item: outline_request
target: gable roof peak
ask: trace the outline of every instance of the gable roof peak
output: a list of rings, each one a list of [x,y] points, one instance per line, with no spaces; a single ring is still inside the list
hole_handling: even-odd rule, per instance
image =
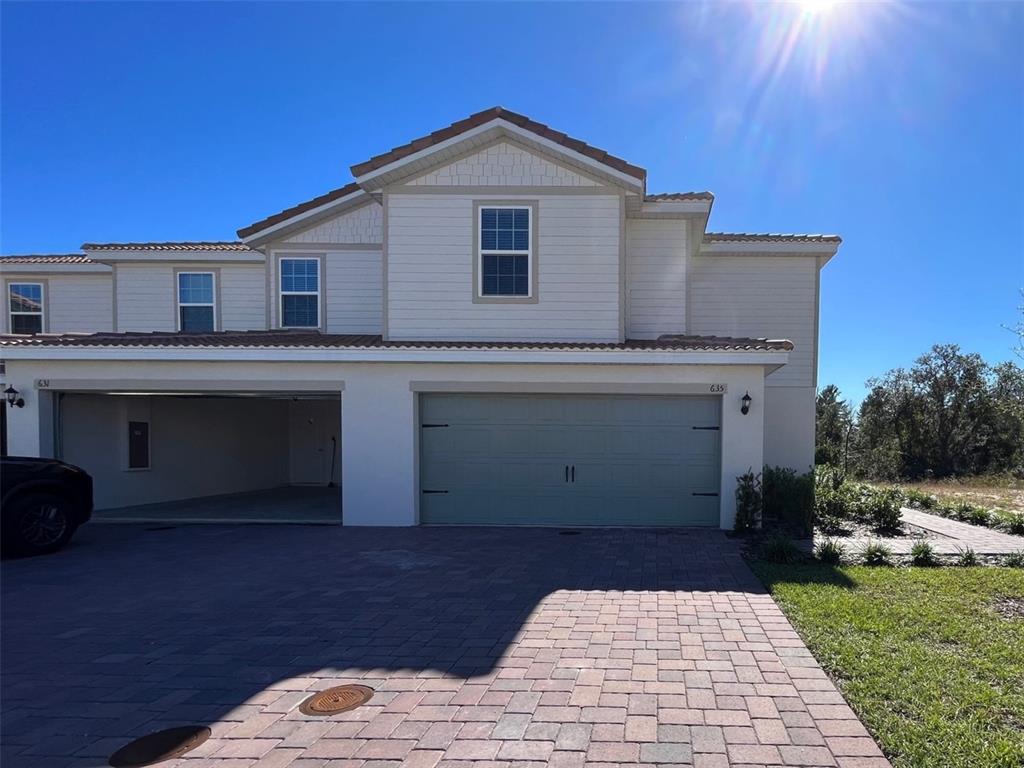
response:
[[[500,106],[495,106],[475,113],[464,119],[381,154],[372,157],[368,160],[351,166],[352,175],[357,179],[398,161],[452,139],[495,120],[500,119],[536,136],[554,143],[643,183],[646,181],[646,170],[613,155],[602,149],[594,147],[521,114]]]

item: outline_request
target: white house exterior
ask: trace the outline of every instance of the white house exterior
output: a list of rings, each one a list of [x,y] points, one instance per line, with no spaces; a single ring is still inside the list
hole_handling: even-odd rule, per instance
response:
[[[341,486],[336,520],[348,525],[480,524],[732,526],[736,475],[766,463],[806,470],[813,462],[820,270],[840,247],[838,236],[709,234],[710,193],[647,194],[644,170],[508,110],[493,108],[352,167],[354,182],[239,230],[237,242],[84,244],[80,255],[4,257],[0,262],[6,307],[0,322],[3,387],[17,389],[24,407],[4,407],[9,453],[61,457],[93,473],[98,508],[113,508],[293,486]]]

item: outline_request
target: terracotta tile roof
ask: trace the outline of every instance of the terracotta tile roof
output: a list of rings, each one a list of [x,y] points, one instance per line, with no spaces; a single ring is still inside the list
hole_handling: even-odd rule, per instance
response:
[[[242,228],[236,231],[239,237],[244,238],[293,217],[353,193],[360,189],[359,185],[353,182],[305,202],[296,205]]]
[[[63,263],[74,264],[87,264],[94,263],[90,258],[82,254],[33,254],[31,255],[18,255],[0,256],[0,267],[4,264],[30,264],[34,263],[43,264],[59,264]]]
[[[445,141],[497,118],[505,120],[523,129],[554,142],[642,181],[646,180],[646,171],[606,152],[515,112],[497,106],[474,114],[463,120],[453,123],[447,127],[398,147],[351,167],[352,176],[359,177],[417,152]]]
[[[707,243],[718,242],[830,242],[841,243],[841,238],[836,235],[812,234],[725,233],[719,232],[709,232],[704,235],[703,242]]]
[[[243,348],[408,349],[467,350],[480,349],[528,350],[633,351],[787,351],[794,348],[789,340],[772,340],[760,338],[666,335],[654,340],[628,340],[623,343],[579,342],[433,341],[383,341],[380,335],[323,334],[313,331],[281,330],[259,330],[201,333],[151,332],[78,334],[0,335],[0,346],[65,347],[176,347]]]
[[[651,194],[645,195],[645,201],[649,202],[666,201],[693,201],[702,200],[713,201],[714,197],[713,193],[706,191],[698,192],[686,192],[664,193]]]
[[[235,241],[182,241],[180,242],[139,242],[117,243],[86,243],[82,245],[83,250],[102,251],[133,250],[182,251],[251,251],[249,247],[243,243]]]

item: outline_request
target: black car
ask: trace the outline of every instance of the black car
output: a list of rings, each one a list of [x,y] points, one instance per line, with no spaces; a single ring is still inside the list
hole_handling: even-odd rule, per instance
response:
[[[53,552],[67,544],[78,527],[90,519],[93,507],[93,484],[91,476],[81,468],[53,459],[22,457],[1,457],[0,462],[0,524],[3,528],[0,543],[4,554],[31,555]]]

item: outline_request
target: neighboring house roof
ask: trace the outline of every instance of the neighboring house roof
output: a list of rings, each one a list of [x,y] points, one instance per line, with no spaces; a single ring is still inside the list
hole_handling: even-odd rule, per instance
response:
[[[827,242],[842,243],[841,238],[836,235],[812,234],[729,233],[717,232],[709,232],[704,235],[703,242],[707,243],[720,242]]]
[[[144,242],[122,243],[86,243],[81,246],[83,250],[100,251],[111,251],[126,250],[137,251],[142,250],[165,251],[250,251],[249,246],[237,241],[182,241],[180,242]]]
[[[83,254],[33,254],[31,255],[18,255],[0,256],[0,266],[7,264],[89,264],[94,263],[89,257]]]
[[[244,238],[306,212],[352,194],[360,190],[359,185],[353,182],[305,202],[295,205],[247,226],[237,230],[238,237]]]
[[[700,200],[713,201],[714,197],[713,193],[706,191],[700,191],[698,192],[683,192],[646,194],[644,198],[645,202],[670,201],[695,201]]]
[[[351,166],[352,176],[359,177],[420,151],[458,136],[474,128],[499,118],[537,135],[642,181],[646,180],[646,171],[602,150],[515,112],[496,106],[474,114],[449,126],[375,156],[364,162]]]
[[[278,330],[274,331],[227,331],[207,333],[140,332],[81,334],[0,335],[0,346],[91,347],[196,347],[219,348],[333,348],[364,349],[432,349],[455,350],[487,349],[546,350],[699,351],[789,351],[794,348],[791,341],[740,337],[665,335],[654,340],[628,340],[623,343],[571,342],[441,341],[384,341],[380,335],[325,334],[313,331]]]

